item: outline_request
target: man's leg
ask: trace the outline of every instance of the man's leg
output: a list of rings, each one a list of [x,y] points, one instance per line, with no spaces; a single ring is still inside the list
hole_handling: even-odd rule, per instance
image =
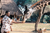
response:
[[[6,33],[5,30],[4,33]]]
[[[7,32],[10,33],[10,31]]]
[[[4,31],[2,27],[1,29],[1,33],[4,33]]]
[[[6,32],[3,33],[10,33],[10,31]]]

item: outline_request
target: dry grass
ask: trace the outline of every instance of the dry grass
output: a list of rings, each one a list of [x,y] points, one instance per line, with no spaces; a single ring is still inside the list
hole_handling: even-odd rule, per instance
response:
[[[34,29],[35,24],[33,23],[26,23],[22,24],[14,24],[12,25],[13,31],[10,32],[12,33],[34,33],[32,32],[35,28]],[[39,23],[38,25],[38,29],[42,28],[40,29],[46,28],[47,30],[47,31],[43,33],[49,33],[50,31],[50,24],[48,23],[49,24],[45,24]]]

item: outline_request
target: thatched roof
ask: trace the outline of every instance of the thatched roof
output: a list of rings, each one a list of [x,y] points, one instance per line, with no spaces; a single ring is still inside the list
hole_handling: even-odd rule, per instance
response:
[[[1,1],[2,5],[2,10],[4,11],[9,10],[11,13],[11,15],[14,15],[14,12],[16,12],[16,15],[19,16],[23,15],[21,11],[18,9],[17,4],[13,1],[15,0],[3,0]]]

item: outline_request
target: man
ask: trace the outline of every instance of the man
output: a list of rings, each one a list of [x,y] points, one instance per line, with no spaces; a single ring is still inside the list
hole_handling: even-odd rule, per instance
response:
[[[6,15],[3,17],[2,22],[2,26],[1,33],[10,33],[10,29],[12,31],[11,25],[9,24],[13,23],[11,22],[16,23],[15,21],[10,19],[9,16],[10,16],[10,12],[8,11],[6,11]]]
[[[12,21],[9,17],[10,16],[10,12],[8,11],[6,11],[6,15],[3,17],[2,22],[2,26],[1,33],[10,33],[10,28],[12,31],[11,25],[10,25]]]

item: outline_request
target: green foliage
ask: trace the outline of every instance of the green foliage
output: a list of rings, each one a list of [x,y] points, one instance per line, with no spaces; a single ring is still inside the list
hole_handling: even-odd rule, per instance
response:
[[[22,4],[22,5],[33,4],[37,2],[38,1],[40,0],[17,0],[18,5],[20,1]]]

